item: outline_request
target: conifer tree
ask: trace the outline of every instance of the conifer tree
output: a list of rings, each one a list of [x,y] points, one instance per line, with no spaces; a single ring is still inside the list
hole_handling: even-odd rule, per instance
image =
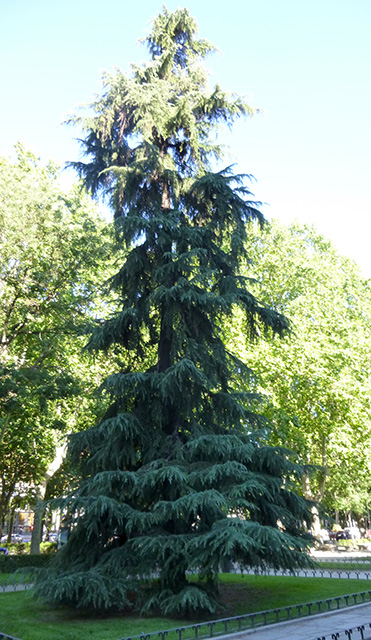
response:
[[[214,48],[207,42],[196,38],[196,25],[186,9],[170,13],[165,8],[155,20],[147,41],[151,61],[133,68],[130,78],[119,71],[105,78],[105,93],[92,105],[93,116],[75,119],[86,131],[82,143],[88,162],[73,163],[92,192],[109,195],[118,240],[127,253],[110,285],[117,295],[118,312],[94,330],[88,346],[91,350],[113,350],[125,353],[125,363],[109,376],[104,387],[112,402],[100,424],[71,437],[70,458],[80,465],[83,480],[65,502],[71,525],[70,540],[57,556],[55,571],[38,588],[47,598],[84,607],[104,608],[129,606],[168,614],[216,610],[217,576],[223,561],[232,560],[243,566],[270,566],[290,568],[306,563],[306,525],[310,519],[309,504],[293,490],[302,470],[285,450],[265,446],[266,425],[256,411],[252,374],[224,344],[223,330],[237,307],[244,311],[246,338],[255,339],[261,331],[284,332],[288,329],[285,318],[259,302],[248,290],[248,279],[239,275],[240,262],[246,259],[246,224],[255,220],[264,223],[263,217],[252,200],[245,175],[235,175],[231,168],[214,172],[211,163],[222,154],[214,138],[218,123],[231,124],[236,117],[253,113],[241,98],[227,95],[219,86],[209,91],[202,61]],[[251,393],[241,392],[241,381],[249,378]],[[190,573],[197,573],[199,580],[189,580]]]

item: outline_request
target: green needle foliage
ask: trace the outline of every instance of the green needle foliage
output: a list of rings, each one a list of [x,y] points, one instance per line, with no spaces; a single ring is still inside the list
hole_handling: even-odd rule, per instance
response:
[[[309,503],[293,492],[302,469],[285,450],[265,446],[266,424],[257,413],[252,374],[236,355],[227,350],[223,336],[237,308],[243,309],[245,335],[251,340],[265,330],[281,334],[288,329],[286,318],[258,301],[247,289],[248,279],[240,275],[240,263],[246,260],[246,223],[265,220],[251,199],[245,176],[234,175],[230,167],[213,173],[211,161],[221,153],[214,139],[218,123],[231,124],[237,116],[252,113],[242,99],[229,96],[218,87],[209,91],[202,60],[214,47],[196,37],[196,26],[186,9],[171,13],[163,9],[146,41],[152,58],[146,65],[134,67],[130,79],[120,72],[105,78],[105,94],[93,106],[93,116],[78,120],[85,132],[83,143],[89,162],[75,165],[91,191],[108,195],[114,212],[117,237],[127,253],[110,285],[117,295],[118,311],[94,330],[88,349],[122,352],[126,362],[106,379],[105,390],[112,402],[101,423],[72,437],[69,452],[74,463],[80,464],[83,481],[64,503],[72,525],[69,541],[57,556],[55,571],[39,584],[39,592],[51,600],[89,608],[140,607],[143,612],[156,611],[166,615],[216,610],[218,568],[230,559],[243,565],[293,567],[305,563],[306,525],[310,520]],[[191,573],[198,574],[199,581],[189,579]]]

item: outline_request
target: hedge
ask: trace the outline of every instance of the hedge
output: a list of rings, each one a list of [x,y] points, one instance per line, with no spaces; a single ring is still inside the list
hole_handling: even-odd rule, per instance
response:
[[[19,569],[26,567],[47,567],[51,560],[51,555],[41,554],[34,554],[30,555],[23,554],[25,555],[0,555],[0,573],[11,573]]]

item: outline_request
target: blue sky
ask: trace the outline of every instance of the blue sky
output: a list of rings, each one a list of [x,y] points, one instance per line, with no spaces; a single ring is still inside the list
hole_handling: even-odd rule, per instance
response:
[[[295,219],[311,224],[332,241],[340,252],[356,260],[367,277],[371,277],[371,192],[371,93],[370,80],[371,42],[371,0],[250,0],[223,2],[216,0],[189,0],[183,3],[167,0],[168,9],[187,6],[199,26],[199,34],[217,46],[220,52],[207,59],[211,84],[219,82],[224,89],[244,95],[261,113],[253,118],[239,121],[224,137],[229,149],[225,164],[236,162],[238,171],[253,174],[257,181],[252,188],[256,197],[266,203],[264,215],[288,223]],[[58,0],[0,0],[0,79],[2,90],[0,105],[0,155],[11,155],[13,145],[19,140],[44,161],[51,159],[60,164],[78,158],[77,131],[60,123],[80,105],[89,102],[101,91],[101,73],[118,67],[129,72],[129,63],[145,60],[146,50],[137,40],[148,33],[150,21],[161,9],[162,3],[151,0]]]

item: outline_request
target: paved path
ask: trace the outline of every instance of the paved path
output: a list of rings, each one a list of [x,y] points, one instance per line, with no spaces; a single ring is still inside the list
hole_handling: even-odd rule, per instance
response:
[[[222,637],[225,639],[234,640],[331,640],[334,638],[341,640],[371,640],[371,603],[367,604],[350,607],[345,610],[331,612],[324,614],[313,615],[309,617],[270,625],[253,630]],[[357,628],[364,624],[363,636]],[[353,628],[353,633],[350,635],[345,633],[345,629],[348,631]],[[339,632],[339,636],[335,635]]]
[[[308,617],[270,625],[252,630],[229,636],[228,640],[356,640],[371,640],[371,602],[346,608],[339,611],[335,611],[313,615]],[[342,569],[322,570],[315,571],[316,577],[349,578],[354,578],[370,580],[371,576],[371,571]],[[315,552],[314,560],[324,561],[336,558],[350,561],[356,557],[371,556],[369,553],[357,554],[350,552],[329,553],[325,552]],[[310,577],[314,574],[310,570],[306,572],[297,572],[297,575]],[[350,635],[344,631],[354,630]],[[364,630],[358,629],[364,625]],[[271,575],[275,572],[271,571]]]
[[[31,583],[26,583],[12,584],[4,585],[0,583],[0,593],[20,591],[28,590],[32,587]],[[0,638],[1,640],[1,635]]]

